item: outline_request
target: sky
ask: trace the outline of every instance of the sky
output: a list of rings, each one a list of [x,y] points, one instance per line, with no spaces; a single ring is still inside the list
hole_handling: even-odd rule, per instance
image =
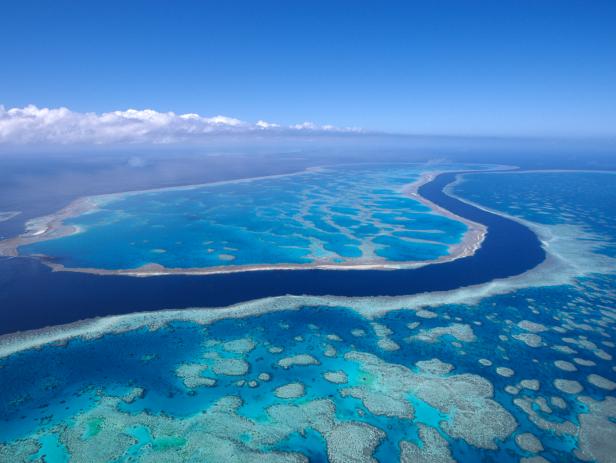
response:
[[[138,124],[146,124],[140,133],[158,143],[219,130],[256,131],[346,131],[357,129],[390,133],[506,136],[616,136],[616,2],[552,0],[361,1],[114,1],[23,0],[0,2],[0,142],[72,142],[71,136],[83,142],[106,142],[108,133],[112,142],[120,140]]]

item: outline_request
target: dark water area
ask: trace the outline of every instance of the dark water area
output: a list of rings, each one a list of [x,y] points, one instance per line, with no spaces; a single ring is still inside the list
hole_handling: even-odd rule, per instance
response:
[[[0,334],[40,328],[94,317],[143,311],[192,307],[223,306],[265,297],[284,295],[390,296],[407,295],[430,291],[445,291],[520,274],[536,266],[544,260],[545,254],[536,235],[526,227],[516,222],[469,205],[444,193],[443,188],[456,179],[455,173],[444,173],[420,188],[419,193],[440,206],[468,219],[484,224],[489,231],[481,247],[474,255],[445,263],[426,266],[418,269],[385,271],[334,271],[328,270],[264,271],[198,276],[169,275],[139,278],[124,276],[103,276],[66,272],[53,272],[37,260],[28,258],[13,258],[0,260]]]

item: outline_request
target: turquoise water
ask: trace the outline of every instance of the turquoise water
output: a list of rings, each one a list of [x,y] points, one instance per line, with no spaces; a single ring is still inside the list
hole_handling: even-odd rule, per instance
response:
[[[112,269],[132,269],[154,263],[170,268],[201,268],[223,266],[326,263],[374,263],[431,260],[447,255],[450,245],[459,243],[467,228],[464,224],[432,212],[425,206],[404,194],[403,188],[419,178],[423,168],[407,165],[346,166],[298,175],[185,189],[173,189],[118,196],[104,197],[100,210],[68,219],[65,223],[78,226],[82,231],[74,235],[20,247],[21,254],[43,254],[68,267]]]
[[[71,461],[303,461],[354,461],[399,461],[402,452],[409,462],[450,457],[461,462],[515,462],[538,455],[552,462],[585,461],[613,462],[616,427],[616,384],[614,330],[616,298],[612,245],[616,242],[616,193],[604,174],[569,174],[564,180],[553,174],[505,175],[472,175],[455,192],[477,202],[571,234],[563,236],[573,260],[583,257],[594,273],[580,267],[578,278],[557,285],[541,286],[538,277],[529,279],[534,285],[479,299],[439,305],[438,300],[421,310],[412,299],[378,319],[368,320],[353,308],[392,305],[392,300],[338,300],[339,307],[313,306],[244,318],[229,318],[207,325],[180,320],[154,330],[147,328],[24,351],[0,360],[0,461],[34,461],[44,453],[47,462]],[[560,198],[568,181],[579,185],[579,192],[564,203]],[[281,397],[279,388],[291,384],[300,385],[291,396]],[[526,212],[532,196],[544,199]],[[543,203],[551,215],[541,214]],[[586,247],[592,237],[593,252]]]

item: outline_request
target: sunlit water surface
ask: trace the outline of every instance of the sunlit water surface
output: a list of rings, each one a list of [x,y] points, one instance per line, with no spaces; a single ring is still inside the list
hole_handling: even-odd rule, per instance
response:
[[[549,461],[612,461],[616,452],[616,372],[613,365],[616,279],[603,264],[616,256],[616,184],[610,174],[565,174],[486,174],[469,176],[454,192],[475,202],[550,227],[577,232],[564,238],[587,254],[585,262],[601,262],[594,269],[582,268],[573,284],[531,287],[485,298],[476,304],[437,305],[391,312],[376,320],[365,319],[355,311],[352,299],[339,308],[309,307],[240,319],[230,318],[205,326],[186,321],[78,341],[21,352],[0,361],[0,461],[159,461],[340,461],[488,461],[514,461],[539,455]]]
[[[169,268],[199,268],[252,265],[329,263],[377,263],[432,260],[448,255],[450,245],[459,243],[467,229],[463,223],[435,213],[405,193],[405,188],[430,169],[425,166],[391,164],[335,167],[293,175],[184,188],[93,197],[98,206],[94,211],[68,219],[64,223],[77,227],[81,232],[66,237],[22,246],[19,251],[25,255],[42,254],[67,267],[111,269],[134,269],[149,264],[157,264]],[[438,166],[446,170],[462,166]]]

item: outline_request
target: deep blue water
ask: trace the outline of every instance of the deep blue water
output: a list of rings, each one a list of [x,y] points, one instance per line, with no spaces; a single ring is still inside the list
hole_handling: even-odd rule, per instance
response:
[[[585,229],[589,229],[603,237],[599,252],[616,257],[616,242],[610,238],[616,236],[616,222],[606,219],[606,215],[616,215],[616,174],[612,172],[533,172],[523,174],[506,173],[494,175],[473,174],[454,188],[455,192],[462,197],[499,211],[515,216],[522,216],[527,220],[540,224],[551,225],[569,223],[578,225]]]
[[[562,191],[576,176],[484,174],[471,176],[455,191],[493,208],[550,226],[572,225],[576,236],[569,236],[571,258],[576,259],[590,240],[596,247],[595,254],[586,255],[586,274],[567,284],[522,288],[506,294],[487,297],[470,305],[464,303],[432,306],[432,319],[411,309],[391,312],[376,321],[391,331],[388,336],[400,349],[390,351],[379,347],[378,336],[370,322],[348,308],[305,307],[301,310],[267,314],[245,319],[226,319],[205,327],[187,322],[177,322],[154,331],[144,329],[25,351],[0,361],[0,443],[26,437],[43,445],[36,455],[46,453],[50,463],[68,457],[62,442],[71,442],[72,451],[92,441],[101,450],[112,447],[110,438],[97,434],[96,416],[79,420],[102,407],[102,399],[125,394],[133,387],[143,388],[143,395],[129,403],[120,403],[113,412],[104,414],[104,426],[118,426],[115,435],[129,434],[138,440],[126,451],[127,444],[118,444],[126,456],[115,461],[129,461],[150,452],[164,452],[166,444],[185,448],[167,417],[176,423],[201,417],[219,398],[232,395],[244,401],[236,413],[254,423],[270,425],[264,409],[287,399],[275,399],[274,388],[297,380],[306,386],[306,396],[286,402],[299,406],[312,400],[331,399],[336,405],[335,418],[342,422],[361,422],[383,430],[387,435],[373,454],[380,461],[396,461],[401,440],[417,444],[420,422],[440,431],[456,461],[516,462],[533,454],[518,447],[514,437],[528,432],[540,439],[544,449],[537,453],[551,462],[580,461],[573,452],[582,446],[575,434],[560,435],[537,425],[514,401],[533,400],[532,411],[549,423],[579,425],[589,410],[581,395],[603,404],[614,394],[590,382],[589,373],[615,382],[614,306],[616,302],[614,269],[604,268],[604,258],[614,257],[616,192],[608,177],[596,174],[579,177],[577,194],[561,201]],[[361,363],[342,358],[350,350],[368,353],[391,365],[403,365],[417,373],[416,361],[437,358],[456,367],[448,376],[451,385],[457,375],[468,374],[486,379],[494,388],[493,399],[516,420],[516,430],[496,442],[497,449],[482,449],[446,431],[445,424],[456,420],[456,406],[445,413],[412,394],[405,398],[415,407],[413,420],[374,413],[359,399],[341,396],[343,387],[323,380],[323,371],[345,370],[350,383],[384,394],[393,386],[374,385],[374,378]],[[272,378],[253,387],[235,385],[237,378],[216,374],[217,387],[187,388],[175,372],[183,362],[210,365],[203,376],[213,375],[207,354],[213,353],[228,359],[246,358],[251,368],[240,377],[256,381],[258,373],[269,372]],[[258,450],[301,450],[315,461],[326,461],[324,437],[310,427]],[[431,199],[446,201],[459,213],[484,213],[487,220],[495,216],[450,198],[440,190],[454,177],[438,177]],[[460,323],[472,331],[474,339],[457,339],[451,331],[430,342],[417,336],[436,328],[448,328]],[[276,364],[278,358],[297,354],[313,354],[321,364],[285,369]],[[245,354],[230,353],[210,340],[226,341],[246,337],[255,341],[255,349]],[[615,416],[605,417],[594,428],[594,451],[609,448],[609,440],[600,440],[613,428]],[[489,226],[507,235],[501,238],[521,254],[525,251],[515,236],[509,236],[507,223],[513,223],[537,240],[525,227],[504,219]],[[534,347],[522,341],[524,321],[540,324],[540,345]],[[583,389],[580,394],[561,392],[554,383],[556,378],[578,381]],[[482,433],[481,426],[499,421],[492,417],[464,430],[464,437]],[[540,390],[522,389],[512,392],[523,379],[540,381]],[[232,434],[232,439],[249,444],[257,433]],[[494,241],[484,259],[507,252]],[[524,255],[511,258],[511,269],[519,270],[527,261]],[[557,362],[575,362],[575,372],[558,368]],[[512,368],[512,377],[499,375],[497,367]],[[272,345],[284,347],[284,353],[275,354],[267,350]],[[327,343],[336,347],[334,356],[325,355]],[[564,408],[555,406],[552,397],[561,398]],[[457,394],[474,395],[470,386]],[[352,333],[355,329],[364,329],[364,337]],[[131,421],[138,415],[142,421],[137,427]],[[214,428],[211,432],[225,433],[226,427]],[[375,272],[393,277],[400,272]],[[541,399],[550,407],[542,411]],[[26,450],[26,440],[16,446]],[[480,359],[490,360],[491,365],[481,364]],[[153,453],[165,459],[168,453]],[[609,453],[601,461],[611,462]],[[334,333],[339,339],[327,338]]]
[[[375,296],[380,295],[406,295],[429,291],[449,290],[522,273],[543,261],[545,254],[533,232],[516,222],[469,205],[444,193],[442,189],[456,178],[454,173],[445,173],[420,188],[420,194],[437,204],[463,217],[486,225],[488,229],[487,237],[481,247],[474,255],[449,262],[408,270],[382,271],[327,271],[321,270],[265,271],[199,276],[182,276],[174,275],[139,278],[120,276],[100,276],[76,273],[54,272],[36,260],[21,258],[3,260],[0,275],[0,304],[5,309],[0,314],[0,334],[66,323],[86,318],[139,311],[202,306],[222,306],[264,297],[290,294],[307,295]]]

